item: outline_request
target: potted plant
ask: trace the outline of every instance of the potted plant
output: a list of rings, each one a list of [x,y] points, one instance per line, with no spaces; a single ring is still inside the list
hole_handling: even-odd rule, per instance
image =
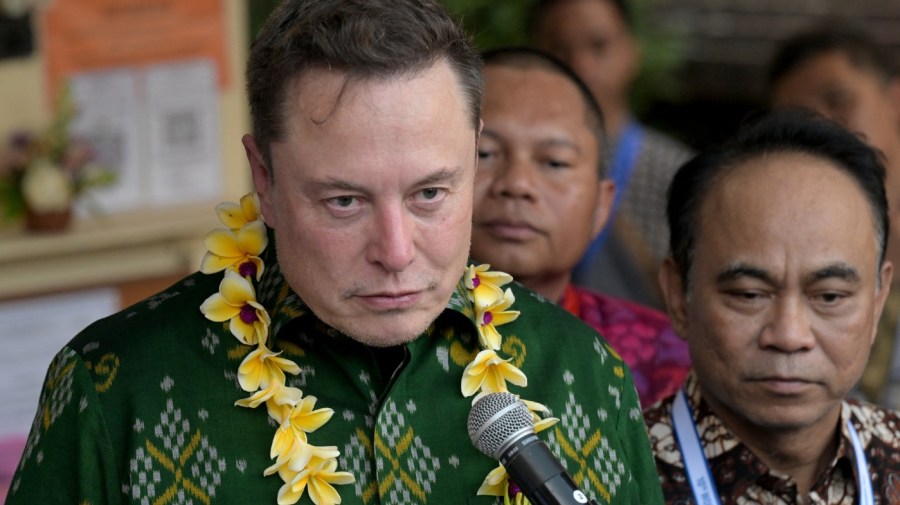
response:
[[[0,153],[0,220],[10,221],[24,218],[26,229],[42,231],[65,229],[70,221],[73,203],[88,189],[112,184],[115,180],[115,173],[97,162],[95,151],[87,140],[70,135],[69,126],[75,115],[75,108],[69,93],[63,90],[57,105],[56,114],[48,127],[41,131],[19,131],[11,134],[5,148]]]

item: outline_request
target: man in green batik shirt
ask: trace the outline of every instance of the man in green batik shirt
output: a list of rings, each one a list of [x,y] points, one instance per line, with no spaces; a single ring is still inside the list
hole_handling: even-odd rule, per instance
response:
[[[474,397],[505,389],[528,401],[537,430],[581,489],[599,503],[661,503],[661,495],[637,398],[628,368],[601,337],[557,306],[483,266],[467,265],[483,82],[479,59],[461,30],[437,4],[421,0],[290,0],[276,10],[252,46],[247,75],[254,134],[243,138],[257,193],[217,208],[224,227],[207,235],[208,253],[199,272],[151,298],[90,326],[60,351],[50,367],[31,434],[6,503],[274,503],[363,504],[386,503],[501,503],[503,495],[522,500],[502,468],[471,445],[465,425]]]

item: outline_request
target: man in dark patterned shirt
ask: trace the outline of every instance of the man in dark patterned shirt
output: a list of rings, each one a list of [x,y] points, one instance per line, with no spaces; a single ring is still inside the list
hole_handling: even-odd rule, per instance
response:
[[[893,411],[844,399],[864,369],[892,278],[892,264],[884,258],[888,224],[883,165],[873,149],[835,123],[794,111],[781,111],[749,125],[729,146],[703,153],[683,167],[673,180],[668,208],[672,253],[662,266],[660,279],[674,329],[688,340],[694,368],[680,392],[649,409],[645,415],[667,503],[816,503],[823,504],[898,503],[900,499],[900,417]]]

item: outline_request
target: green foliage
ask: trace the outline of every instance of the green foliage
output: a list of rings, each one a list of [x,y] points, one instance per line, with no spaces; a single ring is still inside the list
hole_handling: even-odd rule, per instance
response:
[[[631,0],[634,20],[634,28],[642,49],[642,67],[631,93],[632,106],[637,113],[643,111],[656,100],[675,100],[680,92],[675,74],[683,59],[685,47],[684,42],[673,35],[661,32],[650,25],[650,17],[655,0]],[[442,0],[449,11],[460,20],[473,37],[479,49],[484,50],[507,45],[520,45],[528,43],[527,25],[529,12],[535,0]]]
[[[528,15],[535,0],[443,0],[446,7],[463,25],[473,37],[477,46],[482,51],[502,46],[517,45],[523,45],[528,43],[528,35],[526,31]]]
[[[673,100],[678,98],[680,92],[675,74],[683,59],[685,50],[684,42],[673,35],[661,32],[650,25],[650,18],[655,0],[631,0],[636,34],[642,47],[642,67],[631,93],[632,106],[638,114],[657,100]],[[443,0],[444,4],[453,15],[460,20],[472,36],[478,48],[482,51],[503,46],[529,44],[526,29],[529,13],[536,0]],[[254,35],[264,20],[280,0],[249,0],[250,34]]]

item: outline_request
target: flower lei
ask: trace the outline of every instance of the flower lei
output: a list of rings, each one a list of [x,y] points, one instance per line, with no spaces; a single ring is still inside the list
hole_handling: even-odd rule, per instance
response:
[[[286,385],[286,374],[296,375],[301,371],[297,364],[267,347],[270,318],[266,310],[257,300],[253,282],[261,278],[265,265],[260,257],[268,244],[266,228],[259,210],[259,200],[254,192],[241,197],[240,203],[225,202],[216,207],[218,218],[228,228],[215,228],[204,239],[207,251],[202,260],[200,270],[207,275],[225,271],[218,291],[201,304],[200,309],[207,319],[228,324],[229,330],[241,343],[256,348],[247,354],[238,369],[238,384],[252,396],[234,402],[236,406],[252,408],[265,404],[270,417],[278,423],[269,454],[276,462],[264,470],[265,477],[277,473],[284,483],[278,493],[278,505],[294,505],[308,488],[311,500],[318,505],[333,505],[342,501],[334,486],[352,483],[356,480],[350,472],[337,471],[337,457],[341,454],[335,446],[313,446],[307,436],[329,421],[335,412],[329,408],[315,408],[317,397],[303,394],[300,389]],[[463,397],[475,396],[473,403],[484,394],[507,391],[508,382],[524,388],[528,379],[517,367],[497,354],[502,348],[502,337],[495,327],[514,321],[520,313],[509,309],[516,299],[511,290],[500,288],[513,280],[509,274],[489,270],[489,264],[467,266],[463,279],[470,301],[474,304],[479,343],[483,349],[465,369],[461,383]],[[478,490],[479,495],[503,496],[505,504],[528,504],[527,500],[500,465],[490,472]],[[548,408],[538,403],[522,400],[532,413],[537,433],[557,423],[558,419],[538,415],[549,413]]]

